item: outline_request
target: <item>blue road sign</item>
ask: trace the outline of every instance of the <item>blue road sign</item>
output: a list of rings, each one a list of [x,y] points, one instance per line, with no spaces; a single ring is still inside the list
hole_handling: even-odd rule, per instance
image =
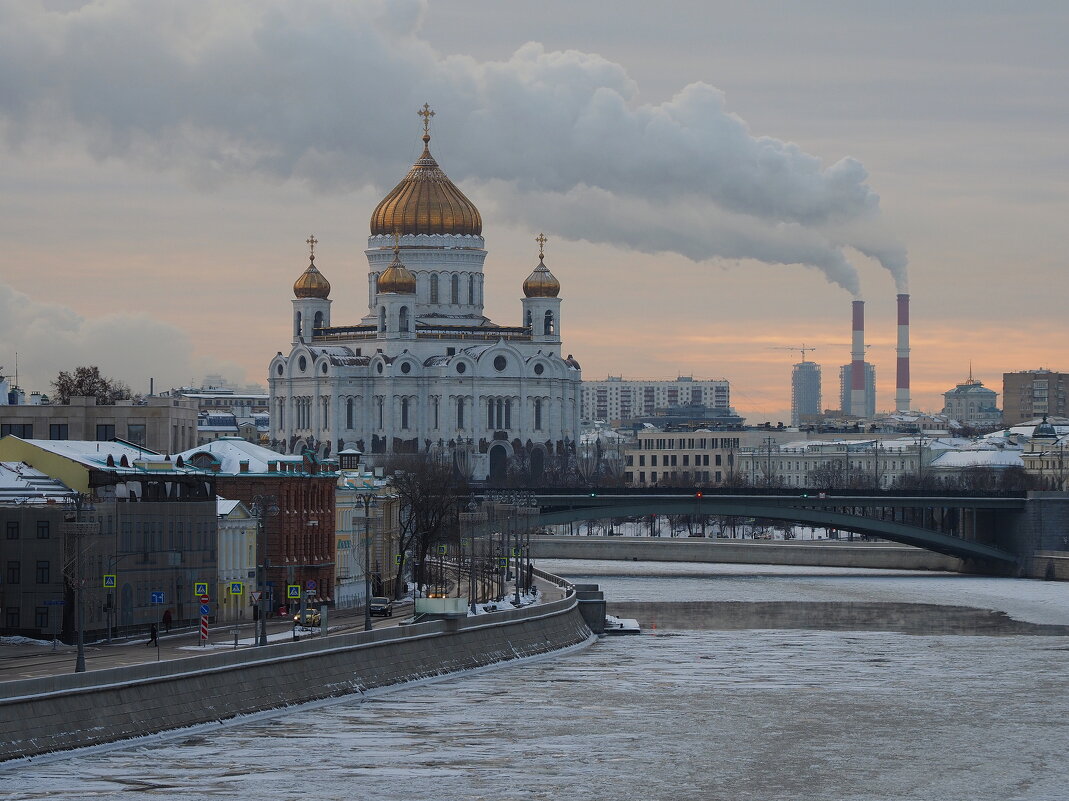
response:
[[[308,580],[306,583],[306,590],[314,590],[318,587],[316,581],[312,580]]]
[[[60,606],[64,605],[64,600],[45,600],[43,605],[50,606]]]
[[[207,604],[202,604],[200,607],[200,614],[205,615],[209,615],[211,612],[211,607]]]
[[[151,604],[161,604],[165,603],[165,593],[162,591],[155,591],[151,593]]]

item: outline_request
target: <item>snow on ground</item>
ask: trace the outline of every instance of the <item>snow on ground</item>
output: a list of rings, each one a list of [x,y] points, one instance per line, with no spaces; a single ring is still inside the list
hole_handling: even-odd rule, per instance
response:
[[[956,605],[1003,611],[1016,619],[1030,622],[1069,625],[1069,583],[915,571],[758,565],[604,561],[600,560],[538,560],[537,567],[572,580],[597,582],[609,601],[649,600],[649,587],[656,582],[668,592],[661,601],[862,601]]]

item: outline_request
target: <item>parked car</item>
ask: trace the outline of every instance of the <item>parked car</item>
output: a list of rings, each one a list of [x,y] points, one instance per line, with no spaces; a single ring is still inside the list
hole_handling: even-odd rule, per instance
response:
[[[393,613],[393,603],[392,599],[385,597],[372,597],[370,605],[370,615],[377,616],[392,617]]]
[[[302,621],[300,612],[294,615],[293,620],[296,626],[318,627],[321,623],[320,611],[312,609],[306,609],[304,616],[304,620]]]

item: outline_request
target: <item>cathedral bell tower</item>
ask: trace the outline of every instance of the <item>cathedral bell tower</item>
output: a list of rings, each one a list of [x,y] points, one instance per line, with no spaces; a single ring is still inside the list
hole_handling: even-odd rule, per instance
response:
[[[301,341],[311,342],[314,329],[330,326],[330,307],[332,302],[329,298],[330,283],[316,267],[314,261],[314,247],[318,242],[313,235],[306,241],[310,248],[310,264],[293,285],[293,289],[295,297],[293,301],[293,345]]]
[[[376,289],[377,311],[377,331],[387,339],[415,339],[416,277],[400,260],[399,236],[395,235],[394,258],[388,267],[378,276]]]
[[[525,298],[522,302],[523,314],[523,325],[531,329],[533,341],[559,344],[561,340],[560,329],[560,283],[552,274],[544,263],[544,246],[548,239],[541,232],[536,240],[539,246],[539,263],[522,285]]]

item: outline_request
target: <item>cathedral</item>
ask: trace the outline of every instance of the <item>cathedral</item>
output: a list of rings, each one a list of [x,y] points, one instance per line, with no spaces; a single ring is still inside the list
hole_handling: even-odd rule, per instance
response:
[[[435,113],[423,106],[423,152],[405,176],[372,212],[368,245],[368,313],[355,324],[333,323],[329,281],[315,264],[315,237],[309,237],[310,263],[293,285],[291,345],[287,354],[280,352],[269,363],[272,447],[287,454],[311,449],[323,457],[351,447],[360,450],[369,464],[383,464],[391,454],[431,453],[435,458],[451,460],[461,474],[475,480],[502,480],[508,471],[518,471],[537,482],[551,459],[571,453],[578,434],[581,369],[575,359],[561,354],[560,284],[544,263],[545,236],[538,235],[539,262],[523,282],[519,325],[498,325],[483,314],[485,246],[479,210],[444,173],[430,153],[429,119]]]

